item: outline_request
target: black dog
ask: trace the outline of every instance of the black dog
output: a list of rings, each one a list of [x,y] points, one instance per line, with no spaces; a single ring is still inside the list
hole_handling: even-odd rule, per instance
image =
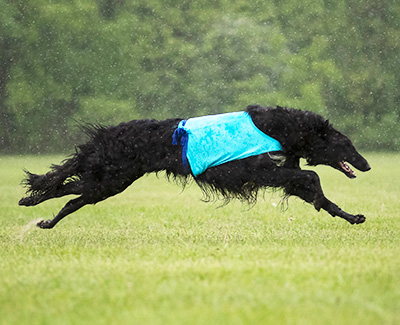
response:
[[[247,111],[256,127],[264,133],[279,141],[282,147],[282,151],[262,154],[228,162],[208,169],[194,178],[209,199],[214,194],[228,200],[235,198],[254,203],[260,189],[268,187],[283,189],[286,196],[294,195],[313,205],[318,211],[322,208],[333,216],[338,216],[353,224],[363,223],[366,218],[362,215],[353,215],[345,212],[325,197],[322,191],[318,175],[312,171],[301,170],[299,164],[300,158],[305,158],[309,165],[325,164],[339,170],[352,179],[356,175],[346,163],[346,161],[362,172],[370,170],[368,162],[358,153],[349,139],[330,125],[328,121],[315,113],[287,108],[268,108],[257,106],[248,106]],[[77,148],[75,154],[60,165],[52,165],[51,171],[44,175],[37,175],[27,172],[25,183],[29,196],[22,198],[18,205],[31,206],[36,205],[46,200],[71,194],[81,195],[69,201],[53,219],[39,222],[37,226],[41,228],[52,228],[63,218],[87,204],[94,204],[123,191],[133,182],[147,173],[165,171],[168,177],[180,180],[185,184],[193,174],[184,167],[182,160],[182,147],[172,144],[171,137],[182,119],[169,119],[164,121],[148,120],[136,120],[113,127],[90,126],[85,128],[91,140]]]

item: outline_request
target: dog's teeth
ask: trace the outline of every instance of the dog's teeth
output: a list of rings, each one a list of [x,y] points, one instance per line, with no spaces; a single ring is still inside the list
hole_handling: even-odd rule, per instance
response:
[[[353,175],[355,175],[355,172],[351,169],[349,165],[343,161],[340,161],[340,165],[343,170]]]

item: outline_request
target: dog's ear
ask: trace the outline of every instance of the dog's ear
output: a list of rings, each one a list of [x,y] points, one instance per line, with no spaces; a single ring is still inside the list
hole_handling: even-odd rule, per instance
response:
[[[325,120],[323,124],[318,127],[318,129],[317,133],[320,137],[325,138],[327,137],[332,126],[331,125],[329,121],[330,120]]]

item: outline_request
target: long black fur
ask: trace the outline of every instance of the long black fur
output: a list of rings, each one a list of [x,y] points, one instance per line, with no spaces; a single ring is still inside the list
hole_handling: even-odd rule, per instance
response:
[[[235,198],[252,203],[256,201],[259,190],[267,188],[282,188],[286,196],[295,195],[314,205],[318,211],[322,208],[333,216],[338,216],[352,223],[362,223],[366,218],[362,215],[353,215],[345,212],[325,197],[322,191],[318,175],[312,171],[300,170],[299,160],[304,157],[310,165],[326,164],[341,171],[351,178],[356,177],[345,162],[364,172],[370,169],[368,162],[358,153],[348,138],[332,127],[327,120],[315,113],[287,108],[262,107],[258,106],[247,106],[247,111],[255,124],[261,131],[278,140],[283,147],[283,151],[264,154],[230,162],[210,168],[203,173],[194,178],[205,194],[207,200],[220,196],[227,201]],[[53,165],[46,175],[36,175],[28,172],[24,182],[28,195],[19,201],[19,205],[30,206],[36,205],[46,200],[71,194],[80,195],[67,203],[53,219],[39,222],[39,228],[53,228],[62,218],[88,204],[94,204],[123,191],[133,182],[147,173],[165,171],[168,177],[175,179],[184,185],[194,176],[184,170],[182,159],[182,146],[172,144],[172,134],[182,119],[169,119],[164,121],[150,120],[135,120],[112,127],[89,126],[84,129],[89,136],[89,141],[77,147],[75,153],[60,165]]]

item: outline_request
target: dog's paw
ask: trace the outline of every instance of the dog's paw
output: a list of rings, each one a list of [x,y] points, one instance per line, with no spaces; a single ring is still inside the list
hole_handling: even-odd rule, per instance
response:
[[[18,203],[21,206],[34,206],[40,203],[40,200],[35,196],[28,196],[20,199]]]
[[[40,220],[42,221],[38,222],[36,226],[42,229],[49,229],[53,228],[53,225],[51,223],[52,220],[46,220],[48,221]]]
[[[351,220],[347,220],[351,223],[354,224],[360,224],[365,222],[366,220],[365,216],[360,214],[358,215],[352,216]]]
[[[18,205],[23,206],[29,206],[33,205],[32,202],[32,198],[30,197],[24,197],[20,199],[18,203]]]

